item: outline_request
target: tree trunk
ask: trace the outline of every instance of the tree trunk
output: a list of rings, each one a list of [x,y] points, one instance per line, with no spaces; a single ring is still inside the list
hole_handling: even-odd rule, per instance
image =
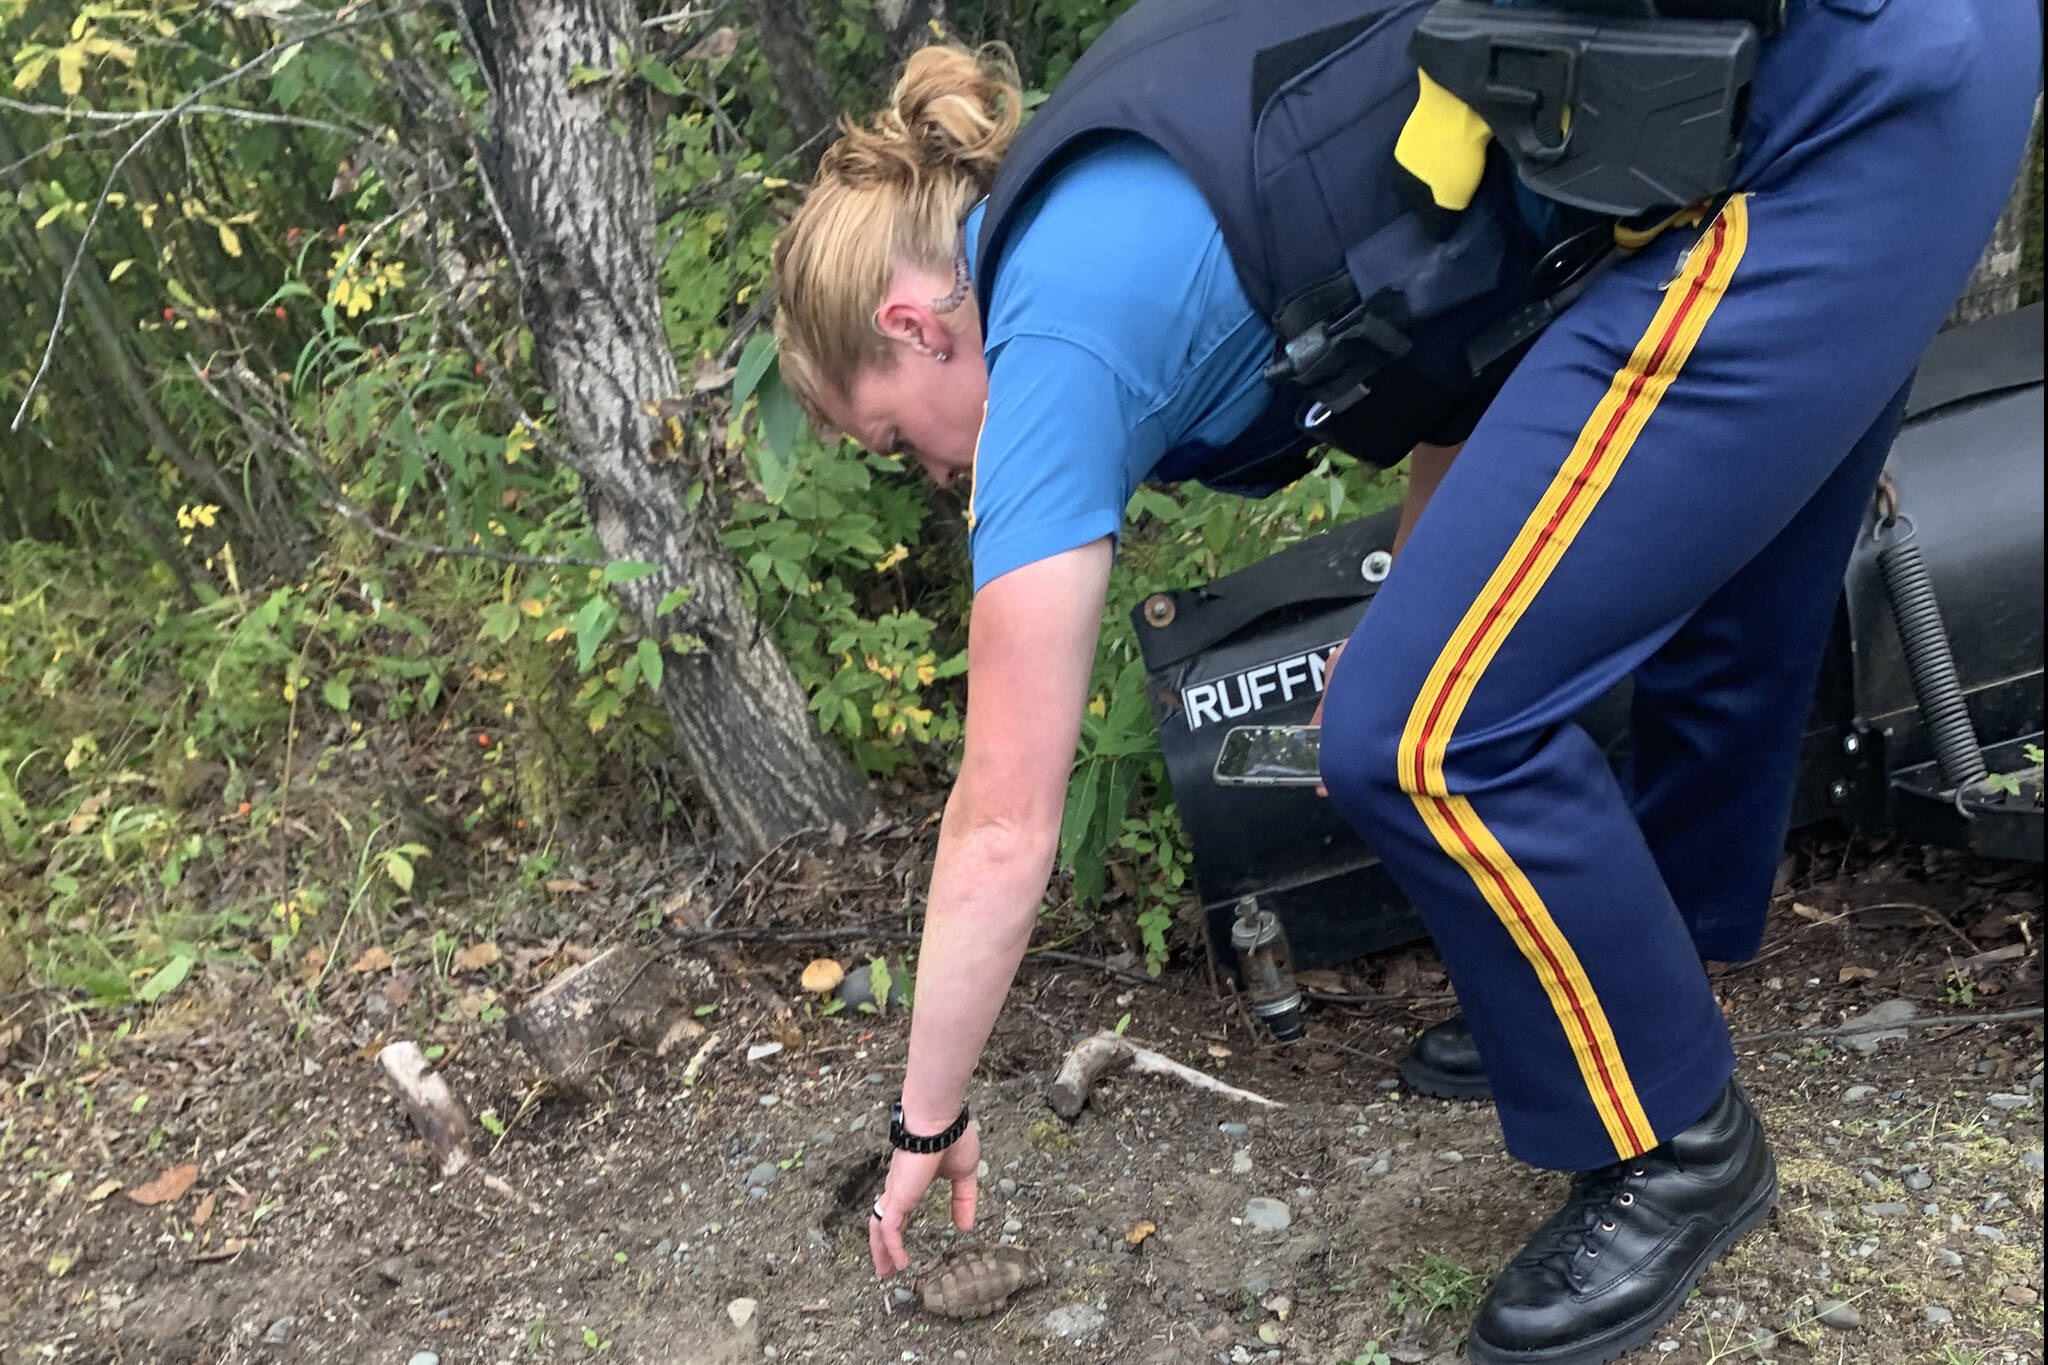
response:
[[[2032,135],[2011,196],[1993,231],[1992,237],[1946,324],[1952,326],[2012,311],[2021,305],[2027,280],[2024,268],[2026,240],[2032,218],[2039,209],[2033,198],[2038,191],[2037,169],[2042,153],[2042,105],[2037,95]],[[2037,291],[2041,283],[2038,278],[2032,281]]]
[[[793,0],[750,0],[749,11],[753,18],[757,38],[775,82],[787,120],[802,151],[800,159],[807,173],[816,165],[830,136],[820,136],[836,122],[838,111],[816,63],[806,22],[810,6]]]
[[[618,594],[651,637],[682,630],[702,645],[666,659],[661,693],[681,744],[726,834],[743,849],[762,852],[802,829],[864,821],[873,798],[846,759],[815,727],[804,694],[779,653],[757,630],[711,518],[688,507],[682,480],[646,457],[657,427],[644,405],[680,393],[682,384],[663,332],[652,253],[654,215],[648,130],[640,91],[608,82],[570,85],[577,68],[610,70],[618,50],[641,54],[641,32],[630,0],[503,0],[471,11],[487,70],[495,72],[497,146],[487,168],[504,207],[540,375],[557,400],[568,457],[580,475],[591,520],[609,556],[657,564],[658,573],[618,586]],[[676,587],[690,592],[682,607],[656,622],[656,605]]]

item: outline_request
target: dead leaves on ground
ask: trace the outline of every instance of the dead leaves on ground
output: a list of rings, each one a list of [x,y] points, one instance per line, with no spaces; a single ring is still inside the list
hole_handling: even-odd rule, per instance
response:
[[[173,1204],[187,1192],[198,1176],[197,1164],[185,1163],[167,1169],[154,1180],[128,1190],[127,1197],[136,1204],[146,1206]]]

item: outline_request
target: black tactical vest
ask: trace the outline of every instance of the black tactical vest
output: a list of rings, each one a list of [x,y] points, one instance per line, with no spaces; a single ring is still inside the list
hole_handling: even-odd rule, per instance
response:
[[[1466,346],[1528,301],[1537,245],[1515,209],[1509,168],[1496,156],[1473,203],[1440,240],[1412,210],[1394,169],[1393,146],[1417,98],[1417,76],[1405,46],[1432,0],[1141,0],[1097,40],[1017,137],[991,188],[978,239],[976,287],[985,318],[1015,215],[1060,167],[1103,139],[1131,134],[1154,142],[1190,176],[1215,214],[1246,296],[1287,338],[1304,308],[1344,285],[1381,321],[1392,359],[1379,369],[1365,398],[1306,434],[1297,425],[1311,405],[1304,391],[1281,383],[1269,413],[1206,468],[1178,472],[1231,491],[1267,493],[1305,472],[1312,444],[1329,444],[1383,467],[1399,461],[1418,440],[1461,440],[1520,353],[1518,349],[1475,376]]]

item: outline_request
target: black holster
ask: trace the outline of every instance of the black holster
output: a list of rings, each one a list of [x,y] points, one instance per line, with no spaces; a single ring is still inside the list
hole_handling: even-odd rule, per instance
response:
[[[1409,53],[1423,71],[1484,118],[1527,186],[1537,194],[1593,212],[1623,218],[1711,199],[1728,188],[1736,168],[1741,127],[1761,37],[1782,23],[1783,0],[1567,0],[1553,7],[1502,6],[1473,0],[1439,0],[1411,37]]]

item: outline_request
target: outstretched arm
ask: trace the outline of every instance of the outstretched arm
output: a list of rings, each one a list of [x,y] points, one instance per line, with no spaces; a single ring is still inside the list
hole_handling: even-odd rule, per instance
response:
[[[1111,563],[1111,542],[1106,538],[1009,572],[985,585],[975,597],[969,632],[968,704],[963,762],[945,810],[925,916],[903,1097],[905,1125],[914,1133],[941,1133],[959,1114],[966,1088],[1030,936],[1052,867]],[[973,1161],[957,1151],[930,1156],[895,1153],[871,1239],[878,1273],[889,1274],[908,1265],[901,1241],[902,1225],[934,1175],[952,1179],[955,1225],[971,1227],[975,1195]]]

